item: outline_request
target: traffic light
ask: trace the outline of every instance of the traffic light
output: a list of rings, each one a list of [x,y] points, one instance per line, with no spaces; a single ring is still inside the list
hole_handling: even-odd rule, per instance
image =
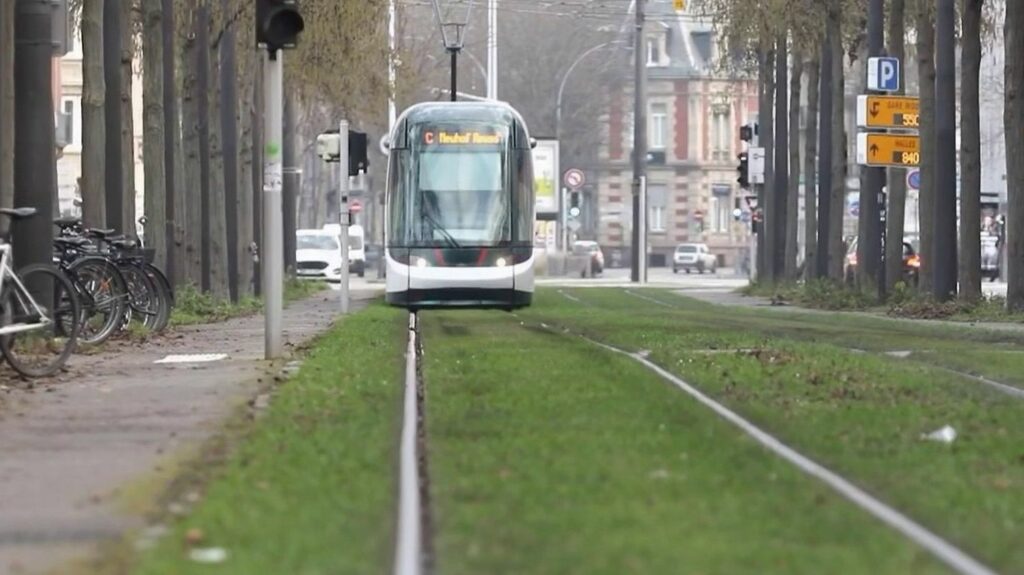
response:
[[[296,47],[298,35],[304,30],[304,20],[300,12],[298,0],[256,0],[256,8],[255,29],[257,46],[273,52],[279,49],[287,49]]]
[[[740,127],[740,139],[745,142],[751,142],[753,138],[754,130],[752,126],[748,124]]]
[[[579,191],[571,191],[569,195],[569,207],[568,212],[571,217],[575,217],[579,216],[580,212],[581,194]]]
[[[748,152],[740,152],[737,157],[739,161],[739,165],[737,167],[738,176],[737,181],[741,189],[749,189],[750,185],[749,180],[749,173]]]
[[[368,154],[368,138],[366,133],[350,130],[348,136],[349,158],[349,175],[353,176],[357,175],[361,172],[367,172],[369,167]]]

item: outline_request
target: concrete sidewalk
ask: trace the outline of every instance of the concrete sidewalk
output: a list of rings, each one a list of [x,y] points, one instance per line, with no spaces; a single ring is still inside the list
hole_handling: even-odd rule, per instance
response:
[[[252,398],[271,365],[264,360],[263,317],[259,315],[214,324],[182,328],[165,337],[140,346],[89,357],[77,356],[72,359],[72,377],[34,393],[16,391],[0,413],[0,573],[44,573],[95,550],[97,544],[144,525],[141,517],[128,515],[116,508],[118,488],[158,470],[163,458],[186,447],[197,446],[217,432],[235,407]],[[327,329],[338,316],[337,294],[329,291],[289,306],[284,313],[286,353]],[[207,362],[153,363],[171,354],[227,354],[225,359]],[[363,307],[379,290],[366,289],[353,292],[353,310]]]

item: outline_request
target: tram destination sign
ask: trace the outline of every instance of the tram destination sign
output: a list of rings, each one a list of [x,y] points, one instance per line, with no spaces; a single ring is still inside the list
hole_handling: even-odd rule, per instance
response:
[[[429,130],[424,132],[423,137],[424,143],[428,145],[486,145],[491,146],[501,144],[501,137],[499,134],[476,131]]]
[[[917,130],[919,126],[919,98],[912,97],[892,96],[860,95],[857,101],[857,125],[862,128],[895,129]]]
[[[857,160],[860,165],[874,166],[915,167],[919,166],[920,160],[920,138],[916,135],[870,133],[859,133],[857,137]]]

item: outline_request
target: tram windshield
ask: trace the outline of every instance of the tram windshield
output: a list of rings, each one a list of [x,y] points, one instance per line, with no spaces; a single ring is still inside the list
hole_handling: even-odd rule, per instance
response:
[[[389,174],[391,194],[390,223],[392,241],[412,247],[471,247],[509,244],[513,239],[515,177],[508,172],[518,163],[510,162],[510,154],[514,152],[508,139],[508,126],[481,122],[469,122],[456,125],[419,125],[411,129],[409,149],[393,150]]]

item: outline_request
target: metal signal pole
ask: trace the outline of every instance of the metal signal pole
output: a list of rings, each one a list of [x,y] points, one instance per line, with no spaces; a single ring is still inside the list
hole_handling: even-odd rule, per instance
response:
[[[340,173],[339,186],[340,208],[339,212],[340,226],[340,235],[339,240],[341,253],[340,280],[340,310],[342,314],[348,314],[350,301],[349,290],[349,275],[350,271],[349,250],[349,232],[350,216],[349,195],[350,191],[349,180],[350,176],[349,169],[349,148],[348,144],[349,132],[349,120],[341,120],[339,126],[339,142],[340,152],[339,157]]]
[[[933,265],[933,293],[941,302],[951,299],[957,293],[957,256],[956,187],[956,158],[955,125],[956,120],[955,43],[955,0],[937,0],[936,29],[936,127],[935,135],[936,147],[936,168],[934,207],[934,229],[932,253],[936,255]]]
[[[265,136],[266,140],[264,164],[263,209],[263,251],[261,255],[262,281],[265,315],[265,353],[267,360],[279,357],[283,350],[282,324],[283,304],[283,278],[284,272],[282,199],[283,177],[283,50],[267,51],[264,57],[265,99]]]
[[[497,99],[497,4],[497,0],[488,0],[488,38],[487,42],[488,54],[487,93],[487,98],[493,100]]]
[[[633,219],[632,234],[631,281],[637,283],[646,283],[646,216],[644,212],[646,201],[646,166],[647,144],[646,107],[646,77],[644,41],[645,6],[647,0],[636,0],[635,11],[636,18],[634,44],[635,72],[634,101],[634,136],[632,198]]]
[[[880,298],[884,297],[885,287],[882,241],[883,228],[880,221],[880,200],[885,179],[885,168],[863,167],[864,177],[859,199],[860,205],[859,223],[858,258],[862,272],[861,277],[865,283],[861,286],[867,288],[873,280]],[[868,49],[870,57],[878,57],[883,55],[884,47],[884,0],[870,0],[868,8]]]

